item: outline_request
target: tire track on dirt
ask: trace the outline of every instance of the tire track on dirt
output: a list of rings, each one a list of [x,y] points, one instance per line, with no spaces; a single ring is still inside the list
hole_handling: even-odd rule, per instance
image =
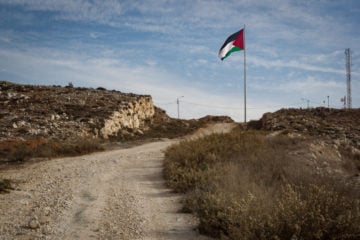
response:
[[[174,193],[166,187],[162,174],[162,167],[165,148],[179,140],[162,140],[127,149],[112,150],[79,157],[65,158],[27,164],[17,169],[1,170],[0,178],[12,179],[18,182],[17,190],[10,193],[0,195],[0,239],[125,239],[142,239],[199,240],[208,238],[200,235],[194,230],[197,224],[196,218],[189,214],[180,213],[181,206],[180,201],[182,196]],[[204,135],[214,132],[228,131],[235,125],[223,124],[204,129],[198,131],[197,135]]]

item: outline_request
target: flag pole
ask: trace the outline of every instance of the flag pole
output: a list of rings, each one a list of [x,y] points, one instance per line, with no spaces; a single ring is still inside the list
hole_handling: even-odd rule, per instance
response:
[[[243,34],[244,34],[243,38],[244,44],[244,76],[243,74],[244,82],[244,123],[248,122],[247,121],[247,115],[246,117],[247,112],[246,95],[246,54],[245,37],[245,23],[244,26],[244,30]]]

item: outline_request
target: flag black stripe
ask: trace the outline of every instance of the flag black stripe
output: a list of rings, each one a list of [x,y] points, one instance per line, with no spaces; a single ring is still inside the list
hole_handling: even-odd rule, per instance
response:
[[[228,43],[234,41],[242,30],[239,31],[229,36],[224,43],[220,49],[220,50],[224,48]]]

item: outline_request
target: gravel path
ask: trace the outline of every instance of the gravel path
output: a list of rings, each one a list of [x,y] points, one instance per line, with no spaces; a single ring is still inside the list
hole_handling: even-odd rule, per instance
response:
[[[162,175],[162,169],[163,151],[178,140],[162,140],[127,149],[114,150],[78,157],[56,159],[24,165],[20,168],[0,171],[0,178],[12,179],[17,182],[17,189],[8,194],[0,194],[0,239],[135,239],[179,239],[195,240],[208,239],[194,231],[198,221],[191,215],[179,212],[181,195],[172,193],[170,189],[166,188]],[[214,125],[211,131],[228,131],[232,125]],[[198,135],[209,134],[209,129],[197,133]]]

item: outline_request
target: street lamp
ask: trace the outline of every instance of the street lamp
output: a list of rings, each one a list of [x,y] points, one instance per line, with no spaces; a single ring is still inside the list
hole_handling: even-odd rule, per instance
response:
[[[177,98],[177,110],[178,120],[180,118],[179,109],[179,103],[180,103],[179,99],[184,97],[185,96],[181,96]]]

